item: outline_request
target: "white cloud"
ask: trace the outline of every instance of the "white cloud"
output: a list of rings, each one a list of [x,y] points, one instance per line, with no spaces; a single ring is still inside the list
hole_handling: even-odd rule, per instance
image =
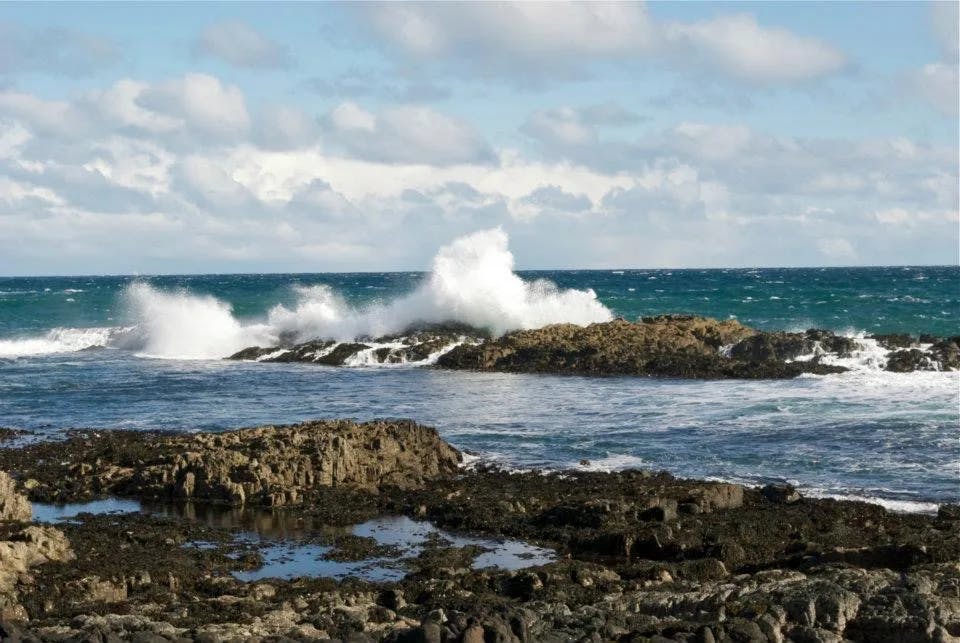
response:
[[[351,156],[367,160],[391,163],[407,163],[435,165],[446,165],[466,163],[486,163],[494,160],[493,152],[479,133],[469,124],[426,107],[405,105],[387,108],[376,115],[350,102],[346,102],[333,109],[327,118],[328,124],[327,133],[329,140],[336,143]]]
[[[842,70],[849,64],[845,55],[831,44],[781,28],[762,26],[749,14],[725,16],[697,23],[656,23],[642,2],[394,3],[365,4],[362,13],[384,41],[407,56],[448,65],[458,61],[487,74],[516,79],[583,76],[593,62],[613,60],[622,61],[658,60],[668,65],[685,66],[692,61],[733,78],[755,84],[789,84],[824,77]]]
[[[582,126],[589,134],[562,137],[549,127],[540,132],[543,154],[537,158],[510,148],[493,149],[467,122],[421,107],[394,105],[374,110],[344,102],[319,120],[290,106],[276,105],[249,113],[241,90],[211,76],[191,75],[153,84],[129,79],[61,101],[44,100],[25,92],[0,91],[0,243],[8,250],[0,260],[0,272],[72,271],[381,269],[422,267],[440,242],[477,228],[502,225],[514,236],[517,253],[527,265],[692,265],[858,263],[950,261],[958,242],[956,151],[902,138],[870,140],[804,139],[771,136],[740,125],[684,121],[632,141],[603,139],[612,127],[637,121],[635,116],[611,106],[542,109],[543,124]],[[54,258],[47,249],[54,243],[60,249]]]
[[[250,119],[242,92],[237,86],[224,84],[216,77],[198,73],[189,73],[181,78],[161,83],[144,89],[137,100],[138,104],[160,114],[180,119],[191,129],[198,133],[216,138],[235,139],[243,137],[250,125]]]
[[[266,149],[292,149],[312,146],[317,143],[320,129],[317,120],[300,109],[282,105],[274,105],[262,109],[257,120],[254,139],[259,146]]]
[[[210,25],[203,30],[195,44],[195,51],[199,54],[217,57],[236,67],[251,68],[279,68],[289,64],[289,57],[285,49],[265,36],[245,22],[238,20],[227,20]]]
[[[785,29],[761,26],[752,15],[741,14],[719,17],[711,20],[687,24],[673,22],[665,27],[665,35],[671,46],[677,48],[682,55],[693,54],[699,63],[716,69],[738,79],[759,84],[789,83],[819,78],[839,71],[848,64],[846,56],[837,48],[819,40],[799,36]]]
[[[371,113],[365,110],[357,104],[348,101],[340,104],[330,113],[330,121],[334,128],[341,131],[358,130],[373,133],[376,128],[376,117]]]
[[[587,122],[579,110],[568,107],[537,111],[530,115],[522,129],[527,134],[545,143],[562,146],[573,146],[596,142],[597,138],[597,133],[592,123]]]
[[[853,245],[847,240],[843,238],[822,238],[817,241],[817,246],[821,254],[832,260],[851,260],[856,258],[857,254]]]
[[[618,2],[437,3],[410,2],[406,3],[381,3],[367,8],[367,14],[381,34],[405,51],[418,56],[432,56],[470,51],[489,57],[498,56],[540,61],[541,57],[551,55],[610,56],[651,48],[657,37],[643,4]]]
[[[945,210],[938,211],[922,210],[912,210],[904,208],[890,208],[875,211],[873,215],[877,222],[885,225],[907,227],[913,227],[931,222],[951,223],[960,224],[960,212]]]

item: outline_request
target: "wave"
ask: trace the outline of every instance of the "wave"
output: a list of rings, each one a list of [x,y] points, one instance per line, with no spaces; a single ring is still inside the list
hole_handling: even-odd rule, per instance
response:
[[[109,346],[113,338],[129,330],[124,328],[55,328],[40,337],[4,340],[0,340],[0,358],[11,358],[34,355],[43,355],[78,351],[93,348]]]
[[[58,329],[56,337],[48,337],[0,342],[0,355],[17,356],[73,351],[92,346],[106,346],[131,350],[142,356],[178,359],[218,359],[247,347],[275,345],[280,342],[319,339],[341,341],[395,334],[420,324],[460,323],[499,335],[511,330],[537,328],[552,323],[568,322],[582,325],[611,320],[614,315],[600,302],[592,290],[561,289],[547,280],[525,281],[514,273],[514,258],[509,249],[507,234],[497,227],[464,236],[441,248],[433,260],[431,273],[419,288],[394,300],[362,307],[351,306],[329,286],[296,287],[297,303],[291,309],[279,303],[268,312],[265,320],[245,321],[235,317],[231,305],[211,296],[198,295],[185,290],[163,291],[143,281],[129,285],[120,298],[131,326],[111,329]],[[90,332],[89,342],[82,338]]]

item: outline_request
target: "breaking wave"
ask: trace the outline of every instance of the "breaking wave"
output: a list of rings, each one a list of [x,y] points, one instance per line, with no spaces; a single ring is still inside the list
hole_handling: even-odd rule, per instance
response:
[[[597,298],[592,290],[561,289],[547,280],[525,281],[514,273],[514,258],[509,249],[507,234],[498,228],[466,235],[441,248],[433,260],[432,271],[422,285],[411,293],[387,302],[354,308],[328,286],[296,287],[297,303],[292,309],[277,303],[262,321],[246,321],[236,318],[230,305],[211,296],[198,295],[185,290],[165,291],[142,282],[129,285],[122,296],[122,304],[131,322],[130,327],[106,329],[56,329],[42,338],[0,341],[0,355],[9,357],[73,351],[97,345],[132,350],[144,356],[183,359],[219,359],[249,346],[277,344],[282,338],[299,340],[320,339],[348,341],[358,337],[398,333],[417,324],[455,322],[488,330],[497,335],[511,330],[536,328],[553,323],[569,322],[581,325],[613,319],[613,314]]]

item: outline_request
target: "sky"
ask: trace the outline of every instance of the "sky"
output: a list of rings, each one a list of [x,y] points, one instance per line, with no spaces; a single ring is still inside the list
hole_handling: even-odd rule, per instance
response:
[[[437,248],[464,233],[500,226],[508,233],[519,269],[957,264],[959,260],[958,3],[880,2],[456,3],[4,3],[0,12],[0,275],[420,270],[428,268]]]

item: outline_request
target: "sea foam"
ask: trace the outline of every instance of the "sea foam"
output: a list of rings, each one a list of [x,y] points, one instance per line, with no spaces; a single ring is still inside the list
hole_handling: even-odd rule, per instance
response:
[[[536,328],[553,323],[569,322],[581,325],[613,319],[612,312],[599,302],[593,290],[561,289],[547,280],[525,281],[514,273],[514,258],[509,249],[507,234],[497,227],[464,236],[441,248],[433,259],[432,270],[422,285],[411,293],[392,300],[361,307],[351,306],[328,285],[296,287],[297,303],[290,308],[277,303],[263,320],[241,320],[235,316],[230,304],[208,295],[200,295],[184,290],[163,290],[141,281],[126,287],[121,301],[131,326],[121,329],[88,329],[100,332],[86,341],[82,339],[87,330],[75,329],[69,341],[60,336],[0,342],[0,357],[72,351],[96,345],[127,349],[148,357],[179,359],[220,359],[249,346],[277,344],[281,337],[303,341],[321,339],[344,341],[401,332],[419,324],[457,322],[501,334],[511,330]]]

